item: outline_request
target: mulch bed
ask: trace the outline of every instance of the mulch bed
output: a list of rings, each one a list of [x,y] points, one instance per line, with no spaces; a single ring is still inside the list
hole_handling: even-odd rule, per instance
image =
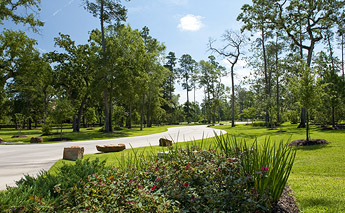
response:
[[[271,211],[273,213],[297,213],[299,212],[296,201],[295,200],[293,194],[293,192],[289,186],[285,186],[285,187],[281,197],[277,204]]]
[[[61,138],[63,139],[59,138],[53,138],[48,140],[49,141],[70,141],[73,139],[69,138]]]
[[[15,136],[10,137],[12,138],[27,138],[29,136],[23,135],[17,135]]]
[[[289,146],[303,146],[318,145],[331,144],[331,143],[323,139],[310,139],[309,142],[305,139],[298,139],[300,140],[295,140],[290,143]]]

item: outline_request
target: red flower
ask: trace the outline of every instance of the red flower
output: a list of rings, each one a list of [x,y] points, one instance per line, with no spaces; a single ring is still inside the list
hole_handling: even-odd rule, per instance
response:
[[[157,185],[155,185],[150,189],[153,191],[158,190],[156,189]]]
[[[187,181],[185,184],[184,182],[184,186],[187,187],[190,185]]]

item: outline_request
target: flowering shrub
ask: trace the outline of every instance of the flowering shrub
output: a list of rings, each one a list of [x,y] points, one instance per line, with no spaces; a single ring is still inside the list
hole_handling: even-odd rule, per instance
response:
[[[169,153],[162,158],[151,156],[145,158],[127,159],[133,165],[119,168],[106,168],[103,162],[77,161],[76,167],[64,165],[57,175],[53,176],[45,173],[35,179],[27,177],[27,179],[20,181],[18,188],[11,188],[0,197],[0,210],[5,210],[9,212],[45,212],[49,211],[76,212],[213,212],[264,212],[269,211],[284,187],[294,159],[294,154],[283,145],[273,148],[266,144],[261,150],[257,145],[250,148],[233,141],[220,141],[215,149],[203,150],[199,147],[187,147],[186,149],[170,148]]]
[[[265,210],[271,206],[267,196],[259,197],[254,188],[254,183],[251,176],[245,176],[242,168],[239,159],[235,157],[227,157],[217,153],[215,150],[203,151],[200,149],[195,152],[187,149],[181,150],[171,150],[171,153],[167,159],[151,162],[149,166],[148,170],[145,174],[145,178],[153,181],[159,190],[163,193],[171,200],[176,200],[180,205],[180,210],[184,211],[201,212],[223,211],[230,212],[249,212],[255,210]]]

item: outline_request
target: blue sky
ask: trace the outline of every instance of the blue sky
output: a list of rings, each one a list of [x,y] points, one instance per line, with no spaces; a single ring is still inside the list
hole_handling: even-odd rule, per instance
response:
[[[166,54],[170,51],[175,52],[178,58],[184,54],[189,54],[197,61],[206,60],[210,54],[207,50],[207,43],[210,37],[215,38],[219,38],[227,29],[239,30],[241,24],[236,21],[237,16],[241,11],[240,9],[243,4],[252,2],[249,0],[216,0],[212,1],[200,0],[133,0],[129,2],[122,2],[128,10],[128,17],[127,22],[132,28],[141,29],[145,26],[149,27],[151,36],[157,39],[166,45]],[[82,44],[87,43],[89,31],[96,28],[100,28],[99,20],[95,18],[84,9],[82,0],[42,0],[41,6],[40,19],[45,22],[45,26],[41,29],[40,34],[31,33],[30,30],[25,30],[30,37],[38,40],[38,49],[42,52],[54,51],[54,37],[57,37],[59,32],[70,35],[72,39],[76,41],[76,44]],[[243,73],[237,76],[237,83],[248,70],[241,67],[245,64],[241,60],[236,73]],[[186,94],[177,84],[176,93],[181,94],[180,103],[184,102]],[[14,28],[26,29],[21,26],[13,26],[13,24],[7,22],[2,26],[5,28]],[[195,97],[200,104],[203,95],[200,89]],[[229,85],[230,80],[229,76],[222,81]],[[219,62],[223,63],[220,57]]]

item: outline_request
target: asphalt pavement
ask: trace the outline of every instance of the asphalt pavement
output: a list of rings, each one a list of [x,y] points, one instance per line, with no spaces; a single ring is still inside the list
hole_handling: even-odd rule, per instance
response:
[[[6,185],[10,186],[14,186],[16,181],[20,180],[25,174],[32,175],[37,175],[42,170],[48,170],[58,160],[62,159],[64,147],[79,146],[84,147],[84,154],[90,154],[99,153],[96,148],[96,145],[117,144],[125,144],[127,148],[133,147],[133,148],[159,145],[159,138],[164,138],[171,139],[175,142],[180,142],[189,141],[212,137],[216,134],[226,134],[224,130],[209,128],[205,125],[198,125],[194,126],[175,127],[169,128],[167,132],[159,133],[150,135],[131,137],[112,139],[86,141],[66,142],[59,143],[39,144],[11,145],[0,145],[0,190],[6,189]]]

